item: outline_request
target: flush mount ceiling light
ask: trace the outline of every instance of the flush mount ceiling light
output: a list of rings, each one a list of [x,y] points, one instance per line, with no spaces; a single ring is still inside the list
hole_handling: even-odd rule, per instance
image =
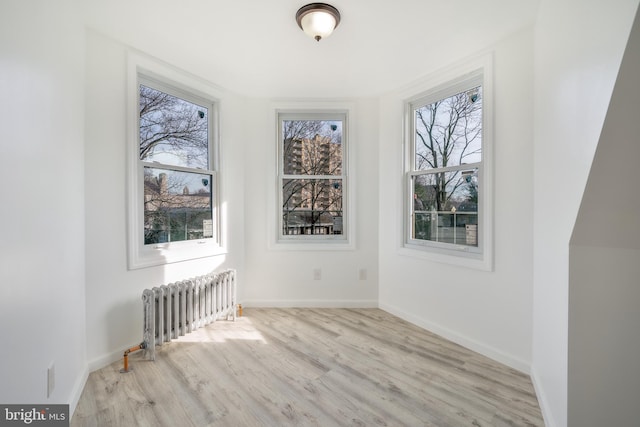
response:
[[[338,25],[340,21],[340,13],[336,8],[328,4],[322,3],[311,3],[300,8],[296,14],[296,20],[300,28],[308,35],[318,41],[329,36]]]

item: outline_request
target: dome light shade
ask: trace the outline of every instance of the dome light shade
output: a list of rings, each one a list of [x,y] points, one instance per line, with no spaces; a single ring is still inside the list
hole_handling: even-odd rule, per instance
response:
[[[318,41],[329,36],[338,25],[340,21],[340,12],[334,7],[324,3],[311,3],[300,8],[296,14],[296,20],[300,28],[308,35]]]

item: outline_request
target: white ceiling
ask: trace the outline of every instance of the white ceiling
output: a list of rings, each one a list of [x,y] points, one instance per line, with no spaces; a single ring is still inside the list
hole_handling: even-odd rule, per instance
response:
[[[88,26],[104,34],[205,78],[219,86],[238,93],[258,97],[361,97],[374,96],[403,86],[428,73],[481,50],[521,28],[534,22],[539,0],[332,0],[331,4],[341,11],[342,20],[333,35],[319,42],[308,37],[298,27],[295,20],[296,10],[309,2],[297,0],[77,0]]]

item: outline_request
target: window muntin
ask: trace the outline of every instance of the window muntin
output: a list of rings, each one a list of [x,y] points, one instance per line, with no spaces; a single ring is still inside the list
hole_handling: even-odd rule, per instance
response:
[[[346,114],[288,114],[280,113],[279,118],[279,192],[280,220],[279,235],[281,240],[345,240],[344,218],[345,186],[346,181],[344,157]]]
[[[481,77],[471,80],[411,103],[411,168],[408,174],[409,186],[408,212],[410,217],[408,231],[407,242],[428,247],[481,253],[481,210],[483,154],[483,91]]]
[[[160,82],[140,76],[138,85],[139,117],[139,165],[143,178],[143,203],[143,245],[150,246],[174,242],[209,239],[216,240],[218,232],[216,213],[216,172],[210,168],[214,164],[211,114],[213,103],[181,90],[176,89]]]

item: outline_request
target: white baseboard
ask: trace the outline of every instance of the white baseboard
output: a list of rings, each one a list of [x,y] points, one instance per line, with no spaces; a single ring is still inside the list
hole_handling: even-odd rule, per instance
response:
[[[90,372],[88,366],[86,366],[81,374],[77,379],[75,383],[69,400],[69,421],[72,418],[79,401],[81,397]]]
[[[238,301],[245,307],[256,307],[291,308],[295,307],[306,308],[378,308],[378,300],[259,300],[248,300]]]
[[[103,368],[123,358],[123,354],[125,349],[120,349],[106,355],[94,359],[88,363],[88,369],[90,373]]]
[[[541,384],[540,379],[534,366],[532,367],[530,376],[533,384],[541,411],[543,416],[544,422],[546,427],[556,427],[557,425],[551,414],[547,396]]]
[[[440,325],[408,313],[394,306],[386,304],[379,304],[380,308],[411,323],[437,334],[449,340],[506,365],[512,368],[529,375],[531,370],[531,365],[527,362],[492,347],[451,330]]]

